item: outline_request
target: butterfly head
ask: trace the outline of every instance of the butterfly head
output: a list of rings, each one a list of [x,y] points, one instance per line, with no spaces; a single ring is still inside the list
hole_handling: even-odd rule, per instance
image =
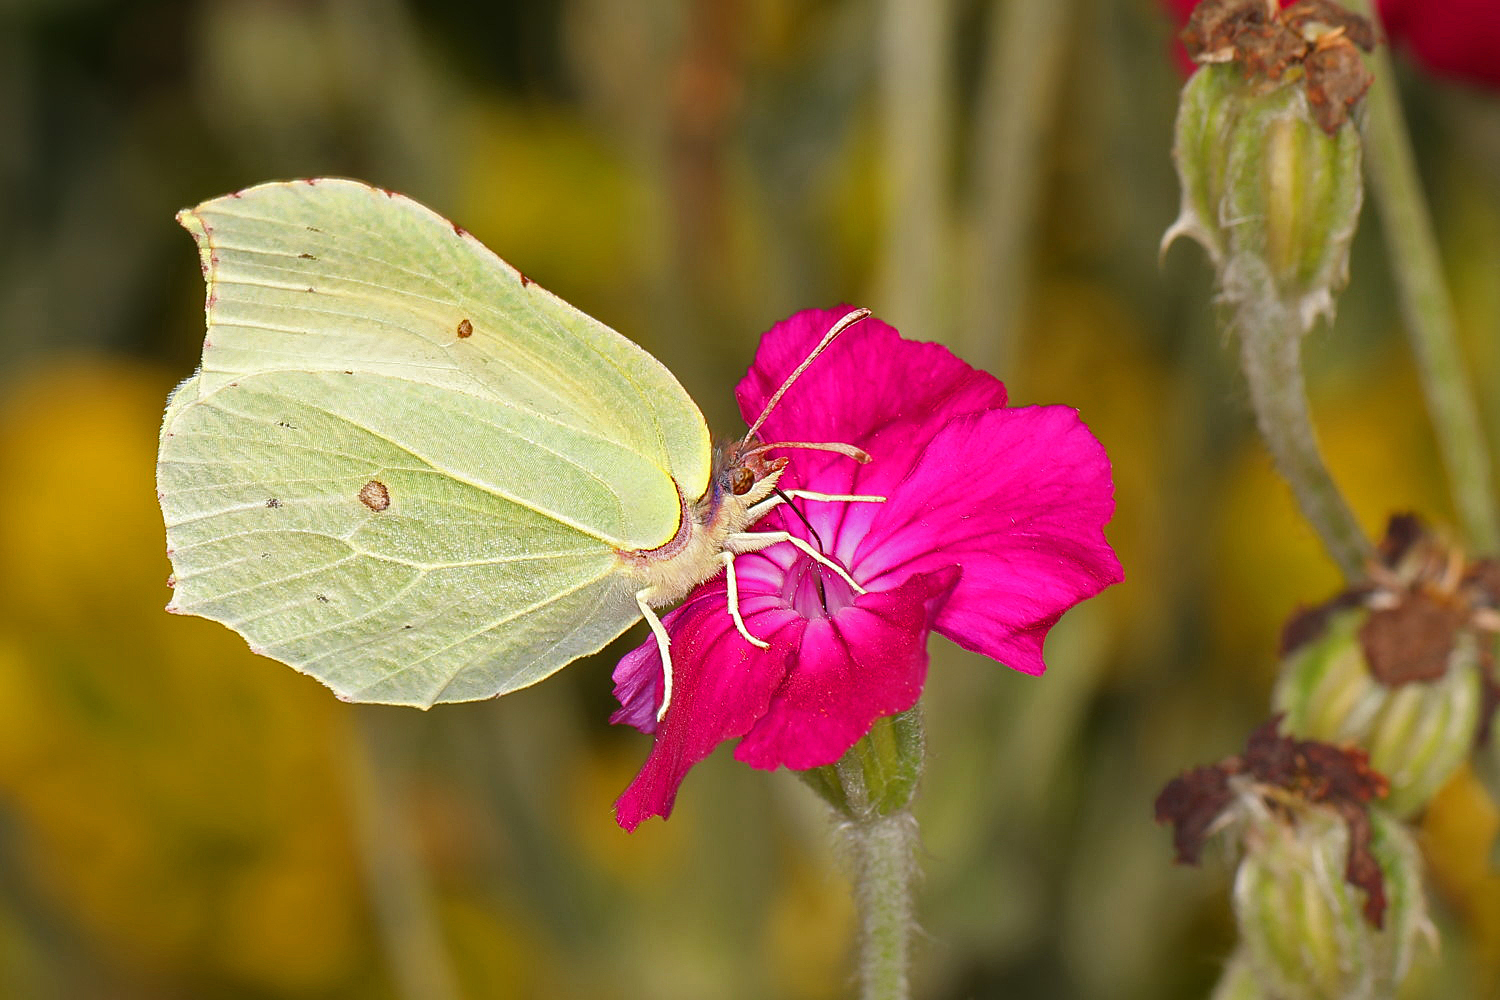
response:
[[[753,506],[770,496],[788,464],[786,457],[767,458],[764,446],[753,446],[743,441],[736,441],[723,446],[716,455],[713,489],[720,503],[730,503],[746,508]]]

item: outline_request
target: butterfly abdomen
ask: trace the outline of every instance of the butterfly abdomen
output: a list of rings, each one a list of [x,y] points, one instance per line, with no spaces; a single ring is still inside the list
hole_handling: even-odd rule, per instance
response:
[[[739,484],[745,467],[720,455],[710,490],[695,503],[682,502],[683,519],[671,541],[655,549],[618,552],[624,571],[649,591],[646,600],[654,607],[667,606],[683,599],[698,585],[716,576],[723,568],[722,556],[726,549],[726,539],[754,524],[769,508],[756,509],[771,494],[784,466],[756,462],[755,475],[748,488],[737,493],[732,486]]]

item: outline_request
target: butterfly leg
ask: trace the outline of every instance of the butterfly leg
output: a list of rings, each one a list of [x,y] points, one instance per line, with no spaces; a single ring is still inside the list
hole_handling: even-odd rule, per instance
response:
[[[887,497],[872,495],[852,495],[830,494],[797,489],[791,489],[783,491],[778,491],[753,506],[757,518],[775,507],[794,499],[834,502],[885,502]]]
[[[661,621],[647,601],[652,589],[648,587],[635,594],[635,600],[642,614],[652,631],[657,643],[663,669],[663,698],[656,717],[659,723],[664,719],[671,702],[673,675],[673,669],[670,651],[670,639]]]
[[[856,582],[842,566],[814,548],[803,539],[784,531],[744,532],[729,535],[725,540],[725,549],[740,553],[756,551],[778,543],[788,543],[817,562],[835,572],[859,594],[863,594],[867,591]]]
[[[753,645],[762,649],[768,649],[770,644],[752,634],[748,629],[743,619],[739,606],[737,581],[734,566],[735,552],[726,551],[721,553],[721,558],[725,566],[728,609],[737,629],[744,638]]]

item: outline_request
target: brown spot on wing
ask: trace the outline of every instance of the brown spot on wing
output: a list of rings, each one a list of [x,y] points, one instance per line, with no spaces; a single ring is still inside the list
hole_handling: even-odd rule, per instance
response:
[[[473,332],[473,327],[471,321],[467,318],[462,318],[458,324],[457,329],[457,336],[462,339],[470,337]]]
[[[389,491],[385,484],[377,480],[371,480],[362,487],[358,494],[358,499],[371,510],[377,512],[386,510],[391,504]]]
[[[266,508],[275,509],[282,507],[282,502],[277,498],[273,497],[266,500],[265,504]]]
[[[315,256],[310,253],[303,252],[298,255],[299,259],[312,260],[318,260]]]

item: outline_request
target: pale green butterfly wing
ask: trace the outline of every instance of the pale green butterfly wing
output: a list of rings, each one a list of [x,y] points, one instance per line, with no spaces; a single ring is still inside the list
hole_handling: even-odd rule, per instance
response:
[[[654,547],[673,535],[699,464],[708,465],[706,429],[697,452],[692,431],[703,419],[668,371],[638,347],[527,282],[470,238],[415,203],[347,182],[266,186],[183,213],[199,240],[209,281],[209,329],[203,370],[174,393],[163,425],[158,480],[175,577],[174,610],[223,621],[247,637],[253,648],[311,674],[352,700],[423,705],[488,697],[528,685],[613,639],[638,617],[632,581],[621,574],[616,549]]]
[[[708,431],[699,410],[668,369],[637,345],[531,282],[464,231],[404,196],[338,178],[262,185],[207,202],[178,216],[197,241],[209,287],[205,346],[197,391],[205,394],[245,374],[284,370],[383,373],[495,399],[510,408],[526,408],[570,427],[616,441],[670,470],[690,500],[707,489],[711,458]],[[663,536],[660,514],[648,534]],[[658,498],[650,497],[640,506],[655,512]],[[664,520],[676,521],[676,503]]]

